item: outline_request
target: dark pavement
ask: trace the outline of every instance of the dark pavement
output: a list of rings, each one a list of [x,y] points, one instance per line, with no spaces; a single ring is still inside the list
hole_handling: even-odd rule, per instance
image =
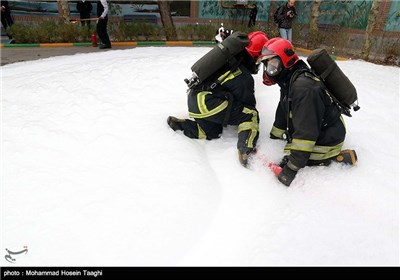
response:
[[[81,53],[103,52],[106,51],[122,49],[128,49],[133,47],[131,46],[116,46],[111,49],[106,49],[102,50],[96,47],[86,47],[14,47],[12,48],[8,47],[6,48],[4,47],[0,49],[1,59],[1,66],[12,63],[19,62],[35,60],[57,56],[70,55]]]

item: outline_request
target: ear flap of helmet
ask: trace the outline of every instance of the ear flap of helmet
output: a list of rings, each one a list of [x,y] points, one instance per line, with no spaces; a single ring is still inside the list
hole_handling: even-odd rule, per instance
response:
[[[293,45],[292,48],[285,48],[284,51],[285,55],[289,58],[286,63],[287,66],[285,67],[289,68],[296,62],[299,60],[298,56],[294,53]]]

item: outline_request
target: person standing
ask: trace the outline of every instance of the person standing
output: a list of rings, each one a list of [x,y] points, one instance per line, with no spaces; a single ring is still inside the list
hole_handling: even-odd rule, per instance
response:
[[[250,12],[249,19],[248,27],[250,27],[255,26],[257,14],[258,12],[257,5],[255,2],[254,6]]]
[[[98,35],[102,43],[99,48],[102,49],[106,49],[111,48],[111,44],[107,31],[108,15],[109,9],[108,4],[106,0],[101,0],[97,2],[97,15],[98,17],[96,29]]]
[[[91,5],[90,1],[81,0],[77,2],[76,8],[79,13],[80,13],[80,17],[81,23],[84,28],[85,24],[89,30],[90,28],[90,24],[91,24],[90,20],[92,8],[92,3]]]
[[[292,23],[295,18],[296,18],[297,14],[295,7],[295,0],[289,0],[286,4],[281,6],[278,10],[278,16],[277,14],[279,33],[280,31],[280,37],[287,40],[292,41]]]
[[[309,68],[306,63],[297,56],[290,41],[280,38],[272,38],[264,46],[259,59],[264,65],[263,70],[263,83],[268,86],[276,84],[280,85],[281,94],[279,103],[276,111],[274,123],[270,133],[270,138],[287,140],[284,150],[285,155],[279,164],[274,164],[272,169],[280,182],[287,186],[291,184],[299,170],[307,166],[326,166],[333,162],[338,162],[353,165],[357,162],[357,156],[354,150],[342,150],[346,134],[346,127],[341,112],[329,94],[325,85]]]
[[[1,22],[3,26],[6,31],[7,35],[9,38],[9,39],[13,40],[12,36],[7,32],[7,29],[12,26],[14,22],[12,18],[10,10],[8,1],[0,1],[1,11]]]

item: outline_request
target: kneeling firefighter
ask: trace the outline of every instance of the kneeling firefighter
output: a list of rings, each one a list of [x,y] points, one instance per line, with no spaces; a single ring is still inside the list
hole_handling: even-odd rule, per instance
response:
[[[263,63],[263,84],[270,86],[277,83],[281,89],[280,101],[276,110],[275,119],[270,135],[271,139],[285,139],[287,143],[284,149],[285,155],[279,165],[270,166],[280,182],[287,186],[291,184],[299,170],[306,166],[328,165],[333,161],[355,164],[357,160],[355,150],[341,150],[345,139],[346,131],[345,124],[340,110],[333,100],[325,85],[295,53],[290,41],[279,38],[273,38],[264,45],[259,61]]]
[[[167,120],[169,126],[175,131],[180,130],[189,138],[209,140],[219,138],[225,125],[238,125],[238,139],[237,146],[239,154],[239,159],[242,165],[246,166],[249,154],[253,153],[259,134],[259,116],[256,107],[256,99],[254,93],[254,81],[252,74],[259,72],[256,63],[262,48],[268,39],[265,33],[258,31],[248,34],[236,32],[215,47],[192,66],[193,76],[191,80],[185,80],[189,86],[188,101],[189,116],[195,120],[181,119],[170,116]]]

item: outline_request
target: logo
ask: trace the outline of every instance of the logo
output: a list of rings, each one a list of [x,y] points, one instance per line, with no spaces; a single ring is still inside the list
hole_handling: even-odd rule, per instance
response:
[[[27,254],[28,250],[27,246],[22,247],[24,248],[23,250],[16,252],[11,251],[6,248],[5,250],[6,250],[8,254],[5,255],[5,259],[9,262],[12,263],[16,263],[16,257],[14,256],[19,255],[24,253]]]

